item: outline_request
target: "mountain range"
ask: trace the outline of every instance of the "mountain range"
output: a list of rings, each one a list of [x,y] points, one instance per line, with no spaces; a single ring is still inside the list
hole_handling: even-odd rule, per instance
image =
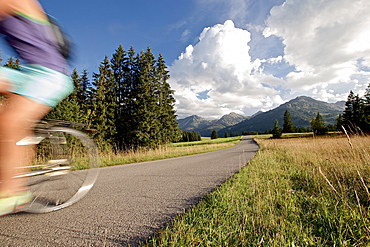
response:
[[[329,103],[315,100],[315,99],[305,96],[300,96],[273,109],[266,112],[258,112],[252,116],[246,117],[235,113],[231,113],[222,117],[218,120],[207,120],[195,115],[187,117],[188,118],[178,120],[179,126],[182,130],[199,132],[203,136],[210,136],[213,130],[217,130],[220,136],[227,132],[232,132],[241,134],[244,131],[254,131],[263,132],[273,128],[275,120],[278,120],[280,126],[282,127],[284,114],[287,109],[290,113],[293,124],[297,127],[310,127],[310,122],[317,114],[319,112],[326,124],[335,124],[337,116],[344,113],[345,101],[339,101],[335,103]]]
[[[230,114],[222,116],[220,119],[216,120],[207,120],[203,118],[196,115],[190,116],[186,118],[177,120],[180,129],[188,131],[194,131],[200,133],[201,136],[211,136],[212,131],[214,130],[218,131],[228,127],[233,126],[247,119],[247,117],[234,113],[230,113]]]

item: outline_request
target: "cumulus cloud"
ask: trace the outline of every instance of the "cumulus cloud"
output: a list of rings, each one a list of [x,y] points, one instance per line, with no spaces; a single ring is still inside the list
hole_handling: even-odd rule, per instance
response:
[[[219,24],[212,27],[205,28],[199,37],[199,41],[194,45],[189,45],[170,68],[171,74],[170,84],[175,91],[175,96],[177,100],[177,105],[178,115],[182,117],[195,114],[208,118],[216,118],[231,112],[236,112],[245,115],[250,115],[261,109],[266,110],[278,105],[283,102],[277,90],[270,83],[277,85],[281,84],[277,78],[261,74],[259,69],[261,65],[259,60],[252,62],[249,53],[249,48],[248,44],[251,39],[250,33],[246,30],[236,28],[232,20],[228,20],[223,24]]]
[[[188,46],[170,68],[171,77],[170,82],[175,92],[179,118],[194,114],[209,118],[216,118],[233,111],[245,115],[251,115],[260,110],[269,110],[295,97],[304,95],[328,102],[334,102],[346,99],[350,90],[362,95],[370,81],[370,12],[370,0],[353,0],[349,4],[348,0],[287,0],[281,5],[272,7],[273,1],[266,1],[270,7],[270,13],[262,24],[260,16],[254,23],[251,18],[243,25],[243,9],[247,9],[244,14],[251,14],[256,7],[261,8],[260,13],[266,13],[266,7],[260,0],[234,0],[226,2],[219,0],[198,0],[198,2],[220,8],[221,4],[229,7],[224,11],[231,20],[204,29],[196,43]],[[236,28],[234,22],[241,26],[248,29]],[[243,5],[245,8],[236,8]]]
[[[360,95],[369,83],[369,73],[363,68],[369,65],[370,53],[370,14],[370,2],[366,0],[356,0],[349,2],[345,0],[324,0],[320,1],[312,0],[297,1],[293,0],[287,0],[283,5],[273,7],[264,32],[265,37],[273,35],[281,38],[284,45],[284,60],[295,67],[295,71],[290,72],[286,77],[286,87],[292,89],[292,94],[299,95],[309,95],[321,100],[330,101],[342,100],[346,98],[350,90],[358,89]],[[363,78],[362,82],[357,78]]]

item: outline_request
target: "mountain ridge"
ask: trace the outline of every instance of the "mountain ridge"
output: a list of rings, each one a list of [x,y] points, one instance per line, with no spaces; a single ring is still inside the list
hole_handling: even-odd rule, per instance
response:
[[[233,112],[231,113],[223,116],[219,119],[213,120],[207,120],[197,115],[193,115],[185,118],[177,120],[180,129],[187,131],[194,131],[199,133],[203,136],[211,136],[212,131],[214,130],[218,131],[227,127],[232,126],[239,123],[247,118],[247,117],[241,115]]]
[[[254,131],[263,132],[272,129],[276,119],[281,127],[283,123],[283,116],[286,110],[288,110],[291,116],[293,123],[296,127],[310,127],[310,121],[319,112],[322,116],[326,124],[335,124],[337,116],[344,113],[345,101],[339,101],[335,103],[330,103],[319,101],[307,96],[299,96],[277,107],[266,112],[258,112],[249,117],[243,116],[236,113],[231,113],[223,116],[217,120],[207,120],[199,116],[195,115],[182,119],[178,120],[180,129],[188,131],[194,131],[199,133],[203,136],[210,136],[212,131],[215,130],[219,132],[219,136],[223,135],[226,132],[237,132],[240,134],[244,131]]]

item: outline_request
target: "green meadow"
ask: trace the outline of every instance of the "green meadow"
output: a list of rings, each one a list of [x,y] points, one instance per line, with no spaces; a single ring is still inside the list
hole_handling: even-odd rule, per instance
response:
[[[295,138],[269,139],[268,136],[255,136],[256,142],[260,145],[260,149],[254,158],[238,173],[215,191],[204,198],[196,205],[183,214],[176,217],[171,224],[162,230],[144,246],[305,246],[370,246],[370,216],[369,211],[370,201],[369,182],[370,168],[370,137],[356,136],[331,135],[333,136],[315,137],[311,136]]]

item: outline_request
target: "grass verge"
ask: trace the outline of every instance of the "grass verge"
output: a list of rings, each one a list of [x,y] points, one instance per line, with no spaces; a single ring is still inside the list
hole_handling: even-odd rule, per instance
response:
[[[160,147],[154,150],[150,149],[131,151],[124,152],[118,153],[110,153],[106,152],[101,154],[101,166],[109,166],[126,164],[149,161],[164,159],[203,153],[220,150],[234,146],[240,142],[241,136],[237,137],[223,138],[205,140],[194,142],[187,142],[175,143],[163,146]]]
[[[370,178],[370,137],[355,136],[348,139],[344,136],[330,136],[332,137],[279,139],[256,139],[261,148],[255,157],[243,169],[214,192],[207,196],[197,205],[175,219],[172,224],[164,229],[144,246],[283,246],[370,246],[370,195],[369,190]]]

